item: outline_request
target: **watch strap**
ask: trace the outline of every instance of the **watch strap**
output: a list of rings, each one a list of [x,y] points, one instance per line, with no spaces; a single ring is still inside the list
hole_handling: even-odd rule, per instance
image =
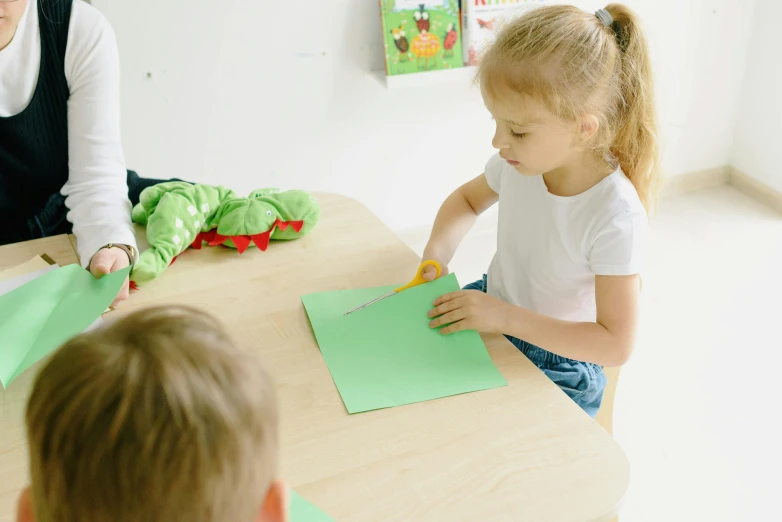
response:
[[[122,250],[127,254],[131,268],[133,268],[137,260],[135,249],[131,246],[123,244],[110,243],[102,247],[102,249],[118,248]]]

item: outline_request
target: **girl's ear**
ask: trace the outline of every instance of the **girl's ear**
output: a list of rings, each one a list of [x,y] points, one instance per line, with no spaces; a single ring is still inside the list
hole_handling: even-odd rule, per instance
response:
[[[588,141],[595,136],[599,128],[600,124],[599,120],[596,115],[591,114],[587,114],[582,117],[580,123],[580,135],[582,143]]]

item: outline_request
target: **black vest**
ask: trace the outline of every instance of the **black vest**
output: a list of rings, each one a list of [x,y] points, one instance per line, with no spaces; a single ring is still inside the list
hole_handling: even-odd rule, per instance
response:
[[[71,225],[65,220],[64,197],[59,194],[68,177],[68,140],[67,107],[69,92],[64,70],[64,62],[73,0],[29,0],[37,2],[41,43],[40,71],[34,94],[28,106],[21,113],[6,118],[0,117],[0,245],[69,231]],[[38,217],[47,214],[45,208],[58,214],[44,226],[38,222]]]

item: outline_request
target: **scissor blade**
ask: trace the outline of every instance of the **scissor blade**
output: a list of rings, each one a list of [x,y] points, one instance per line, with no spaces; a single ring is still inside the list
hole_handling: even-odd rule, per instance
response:
[[[344,314],[345,316],[365,308],[381,300],[396,294],[396,292],[392,291],[387,294],[383,295],[361,305],[349,311]]]

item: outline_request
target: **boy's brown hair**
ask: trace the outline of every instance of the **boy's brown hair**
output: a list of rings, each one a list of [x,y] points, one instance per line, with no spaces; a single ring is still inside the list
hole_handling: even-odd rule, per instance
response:
[[[27,422],[34,510],[38,522],[72,522],[173,521],[206,522],[255,520],[271,483],[277,476],[278,414],[273,384],[259,361],[235,347],[223,329],[210,315],[184,307],[151,308],[128,316],[108,326],[74,338],[55,353],[36,378],[27,409]]]

